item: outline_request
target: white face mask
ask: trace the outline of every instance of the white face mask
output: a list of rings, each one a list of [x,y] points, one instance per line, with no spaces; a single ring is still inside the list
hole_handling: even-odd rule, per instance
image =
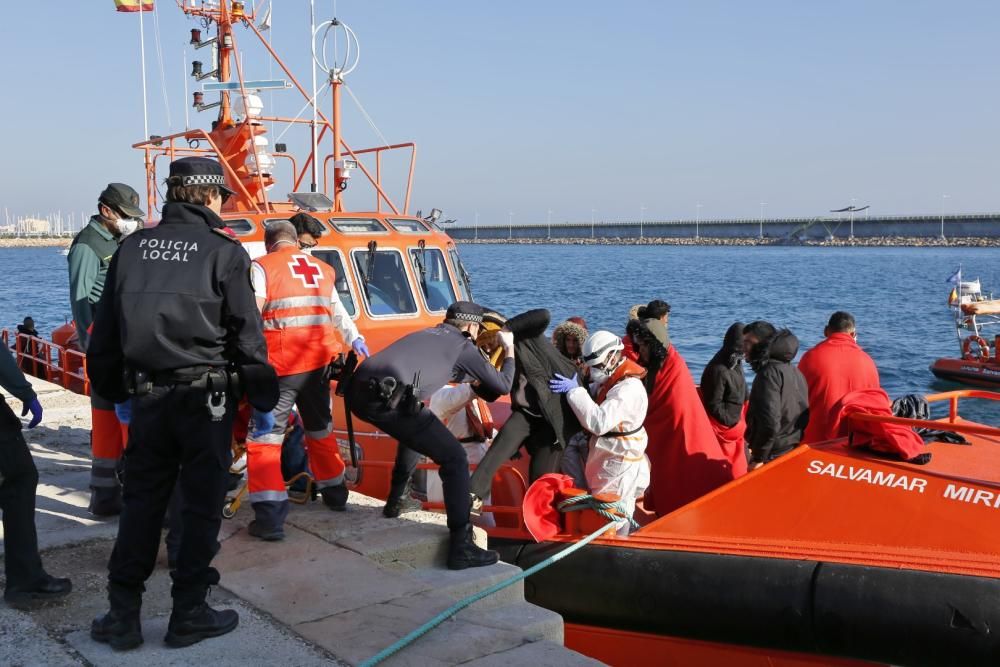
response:
[[[608,380],[609,376],[605,369],[602,368],[592,367],[590,371],[590,379],[592,384],[600,385]]]
[[[139,220],[132,218],[122,218],[115,221],[115,225],[119,232],[121,238],[124,238],[138,230],[139,226]]]

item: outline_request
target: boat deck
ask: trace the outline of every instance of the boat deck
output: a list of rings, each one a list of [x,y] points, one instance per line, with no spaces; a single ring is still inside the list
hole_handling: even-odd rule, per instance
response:
[[[754,556],[817,560],[1000,578],[1000,541],[996,538],[1000,524],[1000,436],[968,435],[969,445],[932,442],[926,446],[933,459],[925,466],[884,459],[867,451],[847,447],[846,439],[801,447],[778,460],[649,525],[628,539],[633,547]]]

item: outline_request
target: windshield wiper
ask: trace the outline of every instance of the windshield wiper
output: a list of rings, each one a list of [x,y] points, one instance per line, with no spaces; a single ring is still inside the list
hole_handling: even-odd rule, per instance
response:
[[[366,296],[370,302],[371,298],[370,297],[369,284],[373,272],[377,248],[377,243],[375,240],[371,240],[368,244],[368,255],[365,269],[361,271],[362,285]]]
[[[426,241],[422,239],[418,241],[418,251],[413,254],[413,258],[419,272],[421,285],[425,298],[429,298],[429,290],[426,273]]]

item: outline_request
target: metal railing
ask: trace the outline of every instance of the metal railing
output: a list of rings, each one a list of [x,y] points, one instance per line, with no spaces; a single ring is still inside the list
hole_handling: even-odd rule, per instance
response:
[[[14,336],[13,352],[18,365],[23,371],[33,376],[61,386],[73,392],[90,395],[90,384],[87,374],[87,361],[84,352],[63,347],[39,337],[17,332]],[[10,348],[11,332],[3,328],[0,332],[0,340],[4,346]]]

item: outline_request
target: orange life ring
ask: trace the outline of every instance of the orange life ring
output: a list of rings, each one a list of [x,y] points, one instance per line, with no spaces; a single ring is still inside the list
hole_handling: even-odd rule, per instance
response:
[[[967,360],[986,362],[990,360],[990,347],[986,340],[979,336],[975,335],[964,339],[962,347],[963,354],[963,358]],[[978,347],[978,356],[973,353],[971,348],[974,342]]]

